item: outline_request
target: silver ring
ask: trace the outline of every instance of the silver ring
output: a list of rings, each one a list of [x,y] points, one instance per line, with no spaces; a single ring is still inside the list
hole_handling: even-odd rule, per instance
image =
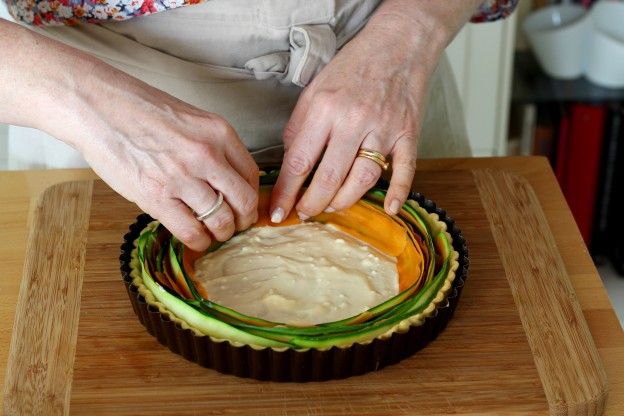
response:
[[[202,221],[208,218],[218,210],[221,206],[223,202],[223,194],[219,191],[218,190],[217,200],[216,202],[211,208],[200,214],[195,213],[196,216],[195,216],[198,221]]]

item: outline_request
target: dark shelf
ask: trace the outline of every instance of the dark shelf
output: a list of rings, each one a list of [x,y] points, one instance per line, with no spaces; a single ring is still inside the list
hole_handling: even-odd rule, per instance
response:
[[[557,101],[578,101],[591,102],[624,101],[624,88],[612,89],[598,86],[583,77],[571,80],[557,80],[544,73],[532,53],[528,52],[516,52],[514,59],[514,70],[512,90],[512,103],[543,103]]]

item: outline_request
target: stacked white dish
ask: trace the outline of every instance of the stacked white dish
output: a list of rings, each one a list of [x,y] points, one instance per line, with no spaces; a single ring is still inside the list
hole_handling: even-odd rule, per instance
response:
[[[616,1],[602,0],[588,11],[581,6],[573,5],[556,5],[541,9],[528,16],[523,23],[523,29],[532,48],[543,70],[552,77],[562,79],[572,79],[584,75],[592,82],[601,86],[613,88],[624,87],[624,1]]]

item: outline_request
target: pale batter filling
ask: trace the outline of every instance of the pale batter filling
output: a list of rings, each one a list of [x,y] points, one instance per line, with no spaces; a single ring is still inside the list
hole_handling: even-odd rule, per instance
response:
[[[311,325],[339,320],[356,315],[396,295],[399,289],[396,258],[387,256],[374,248],[328,225],[317,223],[304,223],[285,227],[257,227],[235,236],[218,249],[198,259],[195,265],[195,271],[198,282],[205,288],[211,301],[233,309],[247,315],[292,325]]]

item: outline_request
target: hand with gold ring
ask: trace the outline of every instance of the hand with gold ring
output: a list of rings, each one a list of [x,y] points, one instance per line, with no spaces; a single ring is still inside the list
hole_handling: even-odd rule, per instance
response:
[[[388,214],[396,214],[407,199],[416,169],[417,139],[420,129],[428,85],[440,55],[451,37],[445,26],[431,23],[431,27],[416,24],[406,15],[407,11],[418,13],[440,11],[441,3],[416,1],[418,9],[408,1],[392,0],[382,2],[375,14],[357,36],[344,46],[304,90],[284,131],[285,154],[281,172],[273,191],[271,204],[272,220],[278,223],[294,209],[303,220],[322,212],[345,209],[359,200],[378,180],[383,170],[390,167],[392,172],[384,208]],[[318,163],[317,168],[307,189],[299,199],[299,194],[304,182]],[[468,3],[453,2],[452,8],[469,8]],[[454,15],[464,15],[454,9]],[[436,22],[436,18],[429,16],[432,22]]]
[[[425,100],[429,82],[439,58],[448,44],[479,6],[483,0],[457,0],[442,2],[419,0],[385,0],[377,8],[365,27],[339,51],[304,90],[284,131],[285,156],[279,178],[273,191],[271,204],[272,220],[279,223],[294,207],[302,220],[324,211],[341,210],[354,204],[375,184],[389,160],[392,172],[384,207],[387,213],[396,214],[408,196],[416,168],[417,139],[425,109]],[[318,163],[309,187],[298,200],[302,185]]]

